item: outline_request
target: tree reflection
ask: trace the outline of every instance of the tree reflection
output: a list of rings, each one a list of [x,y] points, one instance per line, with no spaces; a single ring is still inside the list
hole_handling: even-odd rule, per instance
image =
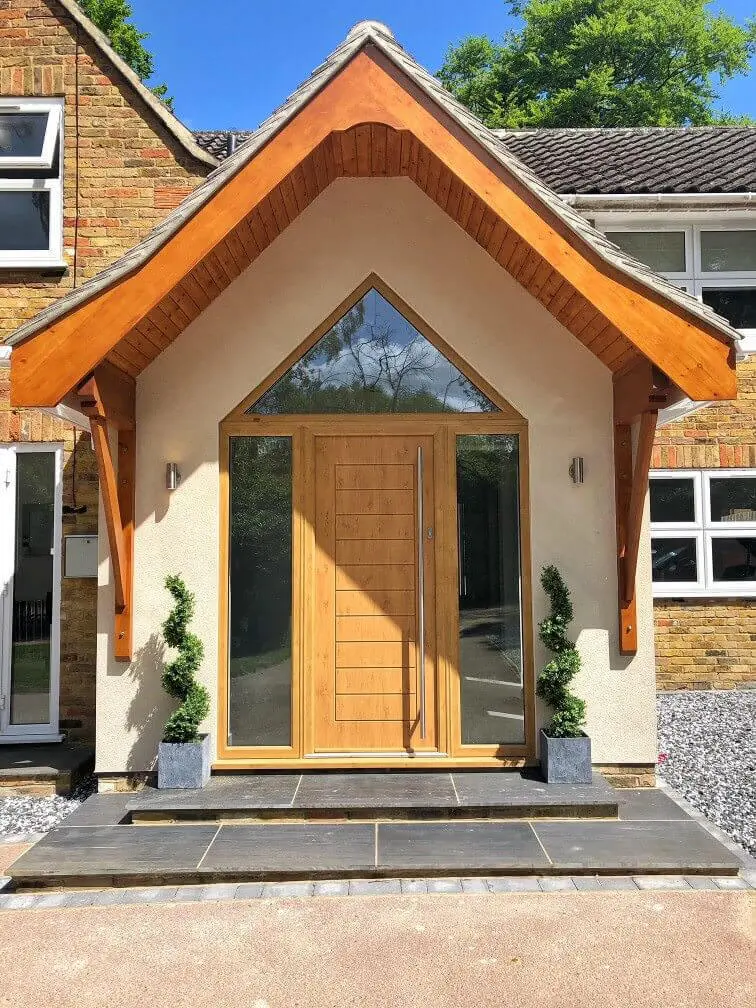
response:
[[[248,410],[259,414],[495,412],[495,405],[376,290],[371,289]]]

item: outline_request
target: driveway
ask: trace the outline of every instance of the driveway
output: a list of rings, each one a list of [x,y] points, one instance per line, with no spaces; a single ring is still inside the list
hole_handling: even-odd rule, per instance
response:
[[[0,917],[0,1004],[5,1008],[43,1003],[61,1008],[222,1005],[226,1008],[341,1008],[447,1008],[460,1006],[502,1008],[601,1008],[605,1006],[700,1008],[750,1008],[753,1004],[754,892],[687,892],[642,892],[336,897],[67,909],[4,911]]]

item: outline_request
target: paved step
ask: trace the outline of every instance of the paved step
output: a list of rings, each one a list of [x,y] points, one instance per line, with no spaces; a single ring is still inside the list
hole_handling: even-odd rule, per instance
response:
[[[69,795],[79,782],[91,772],[94,764],[94,751],[90,746],[62,743],[0,745],[0,797],[13,793],[41,796],[58,794]]]
[[[9,872],[17,889],[179,884],[333,878],[364,878],[461,875],[470,876],[680,875],[735,876],[742,863],[700,825],[689,820],[600,821],[596,820],[500,822],[496,821],[315,823],[275,823],[248,825],[197,825],[138,827],[130,825],[64,826],[52,831],[11,866]]]
[[[440,820],[478,818],[513,819],[550,818],[617,818],[620,795],[597,774],[589,785],[546,785],[535,773],[498,771],[350,772],[232,774],[213,776],[207,787],[198,790],[162,791],[150,789],[137,793],[127,805],[133,824],[211,821],[305,820],[312,821],[341,819],[371,821],[377,819]]]

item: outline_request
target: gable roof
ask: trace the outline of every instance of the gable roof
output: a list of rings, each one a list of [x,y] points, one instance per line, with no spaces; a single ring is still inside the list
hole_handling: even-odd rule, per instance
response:
[[[11,345],[18,347],[41,331],[49,328],[79,307],[135,274],[148,262],[271,143],[364,49],[372,46],[428,98],[432,106],[446,114],[453,123],[513,179],[572,236],[571,242],[576,248],[588,250],[611,269],[623,275],[632,286],[639,285],[654,299],[673,304],[684,323],[701,327],[727,344],[739,337],[729,325],[706,306],[624,253],[564,202],[502,144],[499,138],[450,95],[435,78],[412,59],[397,43],[389,29],[377,22],[367,21],[355,26],[340,45],[285,102],[196,189],[141,242],[97,276],[59,300],[21,327],[10,339]]]
[[[728,127],[565,129],[499,130],[493,131],[509,151],[521,160],[549,186],[561,194],[732,193],[756,192],[756,126]]]
[[[728,194],[756,192],[756,126],[738,127],[718,127],[545,128],[514,130],[491,130],[504,146],[547,185],[560,195],[673,193]],[[194,133],[197,143],[221,162],[255,134],[253,130],[205,130]]]
[[[55,0],[94,43],[103,54],[137,92],[141,98],[186,151],[195,159],[212,167],[218,162],[195,138],[193,133],[166,107],[142,81],[134,71],[112,47],[108,39],[83,12],[76,0]]]

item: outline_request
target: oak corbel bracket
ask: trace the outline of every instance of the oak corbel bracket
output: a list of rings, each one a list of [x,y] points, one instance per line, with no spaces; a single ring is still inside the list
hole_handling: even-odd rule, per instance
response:
[[[637,443],[633,453],[632,425],[628,423],[615,424],[616,519],[617,525],[619,612],[619,649],[622,654],[636,654],[638,647],[636,593],[636,577],[645,502],[648,486],[649,474],[658,414],[656,410],[648,410],[640,414]]]
[[[77,390],[81,410],[88,417],[97,465],[108,539],[113,578],[115,619],[114,626],[114,657],[119,661],[130,661],[132,656],[133,547],[135,502],[135,388],[133,379],[106,362],[99,366]],[[109,425],[117,430],[117,466],[114,462],[109,440]]]

